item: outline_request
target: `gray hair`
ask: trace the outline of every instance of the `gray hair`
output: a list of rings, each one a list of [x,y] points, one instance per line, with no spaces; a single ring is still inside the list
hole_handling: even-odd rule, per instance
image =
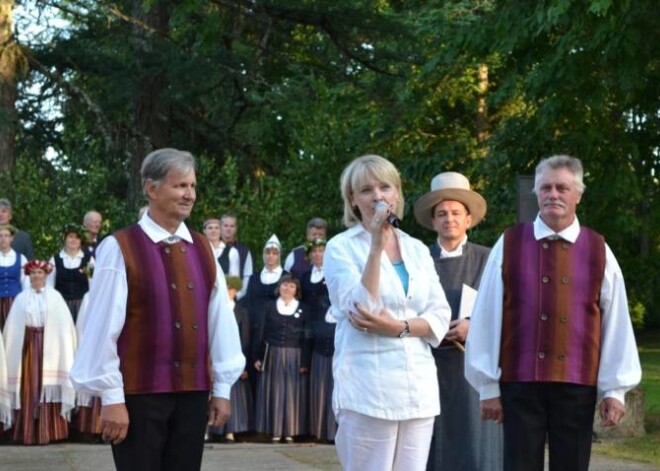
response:
[[[363,155],[353,160],[343,171],[340,180],[340,188],[344,206],[343,221],[346,227],[353,227],[361,221],[361,216],[357,208],[352,206],[353,193],[363,182],[372,177],[379,181],[388,183],[396,187],[398,194],[398,199],[396,211],[397,216],[401,219],[403,217],[404,203],[404,199],[399,172],[393,164],[388,160],[378,155]]]
[[[164,181],[171,170],[175,170],[185,174],[196,169],[196,162],[191,153],[171,148],[162,148],[154,151],[148,154],[142,163],[141,172],[143,191],[145,190],[145,185],[150,181],[158,185]]]
[[[541,179],[544,173],[548,170],[554,170],[564,168],[573,174],[576,188],[579,193],[583,194],[586,189],[586,187],[583,181],[584,173],[581,160],[575,157],[564,155],[555,155],[540,161],[535,170],[535,179],[533,193],[538,194]]]
[[[99,216],[103,216],[98,211],[94,210],[90,210],[85,213],[83,219],[83,224],[89,221],[94,214],[99,214]]]
[[[6,208],[10,213],[12,211],[12,207],[11,203],[8,199],[4,198],[1,198],[3,199],[0,199],[0,207]]]
[[[328,225],[326,220],[322,218],[318,217],[315,217],[311,219],[307,222],[306,228],[308,232],[311,228],[322,229],[327,230]]]

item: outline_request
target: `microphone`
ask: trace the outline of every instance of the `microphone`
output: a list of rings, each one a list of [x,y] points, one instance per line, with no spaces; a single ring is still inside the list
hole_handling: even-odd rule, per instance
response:
[[[386,219],[390,225],[396,228],[400,228],[400,221],[395,213],[389,211],[389,205],[382,201],[376,203],[374,210],[378,211],[384,209],[388,209],[388,213]]]

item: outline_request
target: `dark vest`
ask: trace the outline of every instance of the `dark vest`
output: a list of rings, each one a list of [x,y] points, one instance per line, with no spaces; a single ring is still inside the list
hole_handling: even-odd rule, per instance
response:
[[[20,280],[21,274],[21,254],[16,251],[16,261],[12,266],[0,267],[0,298],[15,298],[20,292],[22,288]]]
[[[114,233],[120,246],[126,267],[128,290],[126,321],[118,340],[118,353],[126,394],[196,391],[210,391],[208,329],[208,308],[216,277],[216,265],[207,238],[195,232],[191,232],[194,243],[182,241],[172,244],[152,242],[139,225],[134,225]]]
[[[56,271],[55,280],[55,289],[59,292],[66,301],[82,299],[84,295],[89,289],[88,279],[85,270],[92,256],[85,251],[79,267],[74,269],[69,269],[64,266],[63,258],[58,253],[54,257]]]
[[[306,272],[312,268],[312,267],[309,261],[306,257],[305,250],[303,246],[299,246],[293,250],[294,261],[290,269],[290,273],[296,278],[300,280]]]
[[[605,242],[602,236],[590,229],[582,226],[576,242],[572,244],[561,239],[553,240],[548,239],[534,240],[533,223],[523,223],[507,230],[504,235],[504,257],[502,271],[504,287],[503,316],[500,358],[501,381],[544,382],[564,382],[596,386],[600,356],[601,316],[599,301],[605,266]]]
[[[224,274],[227,275],[229,271],[229,254],[231,247],[235,248],[238,252],[239,256],[239,274],[240,278],[244,278],[245,267],[247,256],[249,253],[249,249],[243,243],[235,242],[230,244],[226,244],[226,246],[223,251],[218,258],[219,264],[222,269]]]

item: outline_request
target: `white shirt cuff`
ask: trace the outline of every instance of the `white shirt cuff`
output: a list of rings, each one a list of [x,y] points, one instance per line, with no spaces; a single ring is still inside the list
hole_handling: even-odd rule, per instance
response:
[[[498,382],[482,385],[479,389],[480,396],[480,400],[485,400],[495,398],[501,396],[499,384]]]
[[[101,395],[101,399],[102,405],[110,405],[114,404],[125,403],[125,398],[123,388],[116,388],[103,391]]]

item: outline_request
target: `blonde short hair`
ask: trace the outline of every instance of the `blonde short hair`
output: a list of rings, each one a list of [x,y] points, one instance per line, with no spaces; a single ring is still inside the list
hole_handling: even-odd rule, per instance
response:
[[[388,183],[396,187],[398,194],[398,199],[395,213],[400,220],[403,216],[404,204],[404,199],[399,172],[393,164],[388,160],[378,155],[368,154],[359,157],[353,160],[343,171],[340,180],[340,188],[344,205],[343,222],[346,227],[351,227],[357,224],[361,221],[361,216],[356,207],[352,205],[353,194],[355,189],[365,182],[368,178],[373,178],[381,182]]]

